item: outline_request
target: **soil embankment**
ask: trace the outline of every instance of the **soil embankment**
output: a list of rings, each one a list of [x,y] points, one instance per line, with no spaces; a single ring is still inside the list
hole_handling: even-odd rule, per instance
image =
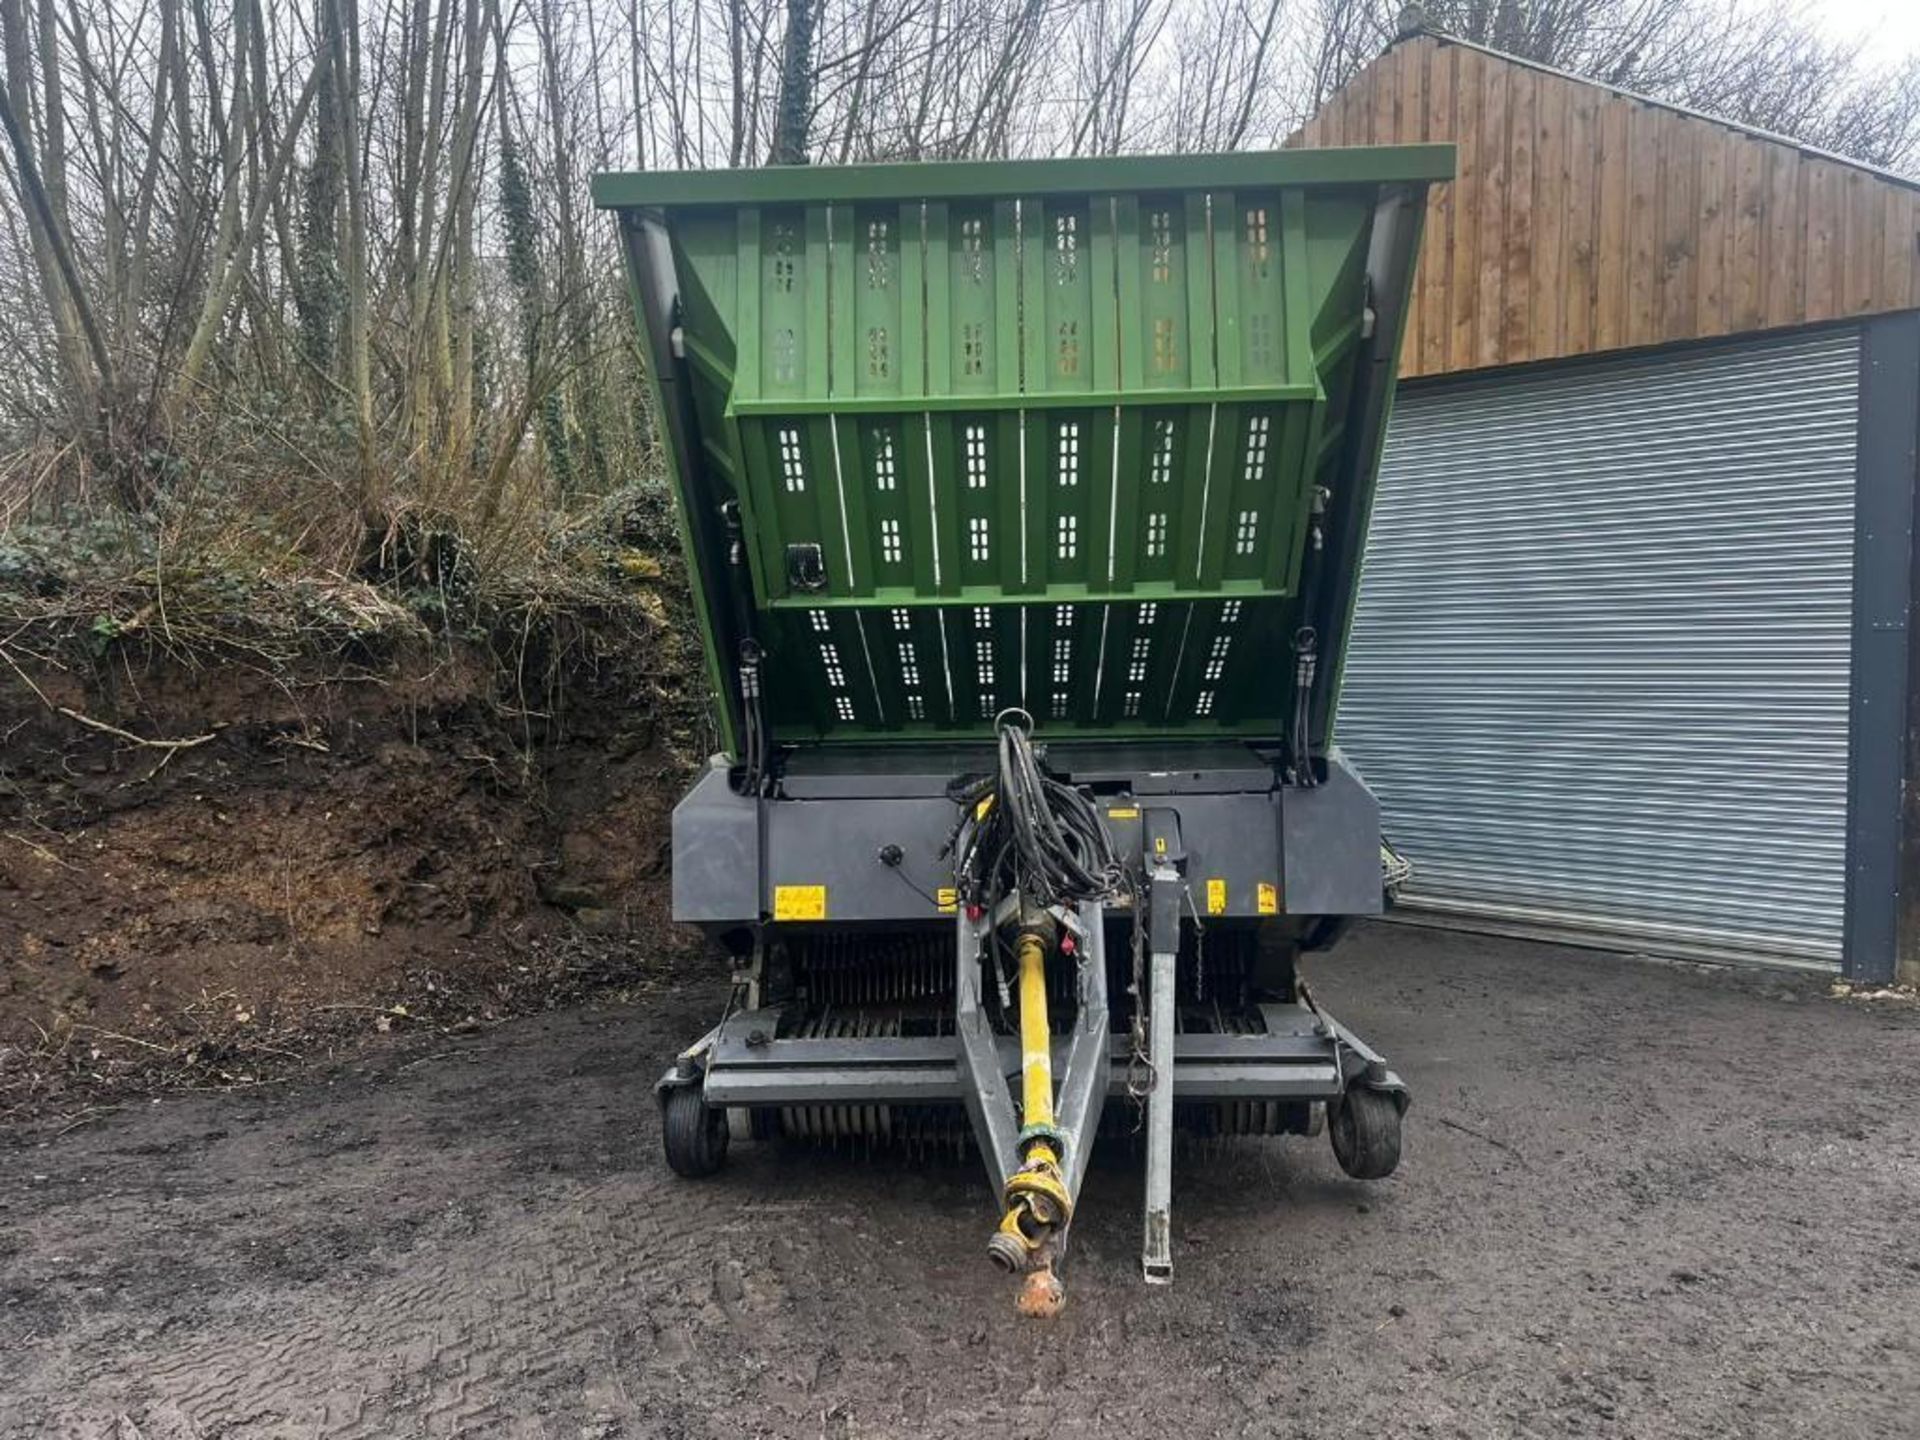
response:
[[[704,740],[688,644],[658,604],[495,638],[415,631],[377,651],[351,645],[296,656],[192,653],[166,643],[154,616],[76,659],[15,643],[0,698],[0,1118],[17,1118],[139,1083],[217,1084],[256,1079],[359,1034],[423,1024],[471,1026],[628,982],[673,939],[664,920],[669,811]]]

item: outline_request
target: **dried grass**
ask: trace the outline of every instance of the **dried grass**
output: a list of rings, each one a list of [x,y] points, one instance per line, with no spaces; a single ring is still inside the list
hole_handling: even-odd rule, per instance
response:
[[[520,697],[549,688],[559,667],[580,656],[587,631],[650,636],[678,621],[673,529],[663,486],[646,478],[620,495],[551,506],[537,466],[525,460],[489,470],[401,456],[372,504],[354,475],[358,463],[344,434],[298,430],[295,420],[230,409],[186,418],[161,449],[127,445],[105,457],[48,439],[0,457],[0,654],[19,674],[33,668],[82,669],[134,640],[185,665],[238,664],[279,676],[317,663],[371,674],[455,640],[491,648],[505,691]],[[636,546],[648,555],[644,567],[620,563]],[[636,587],[636,572],[662,581]]]

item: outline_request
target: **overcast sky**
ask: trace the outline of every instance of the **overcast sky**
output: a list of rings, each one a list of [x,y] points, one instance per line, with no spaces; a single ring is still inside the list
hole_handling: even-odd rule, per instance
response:
[[[1861,36],[1896,53],[1913,53],[1920,50],[1920,0],[1811,0],[1809,13],[1825,16],[1834,32],[1852,37]]]

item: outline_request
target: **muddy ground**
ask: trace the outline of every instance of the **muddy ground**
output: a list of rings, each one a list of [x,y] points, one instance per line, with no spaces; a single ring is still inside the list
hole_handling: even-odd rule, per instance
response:
[[[1913,1435],[1920,1400],[1920,1012],[1826,998],[1822,984],[1777,976],[1697,971],[1508,941],[1380,925],[1320,963],[1322,997],[1390,1052],[1417,1091],[1401,1172],[1373,1186],[1342,1178],[1323,1139],[1255,1142],[1184,1158],[1176,1187],[1177,1283],[1152,1291],[1137,1282],[1139,1170],[1125,1157],[1096,1162],[1077,1229],[1065,1317],[1049,1328],[1020,1323],[983,1253],[991,1206],[974,1164],[869,1163],[792,1147],[742,1146],[721,1178],[693,1186],[664,1172],[648,1085],[670,1049],[700,1029],[722,1000],[718,975],[683,959],[634,1007],[572,1010],[465,1036],[388,1035],[351,1063],[295,1083],[134,1103],[70,1129],[25,1131],[0,1158],[0,1433],[20,1437],[795,1436],[1820,1436],[1824,1440]]]

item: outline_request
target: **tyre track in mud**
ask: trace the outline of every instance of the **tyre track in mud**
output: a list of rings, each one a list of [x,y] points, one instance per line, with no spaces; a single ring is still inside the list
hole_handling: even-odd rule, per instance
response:
[[[675,1182],[660,1162],[652,1077],[719,1002],[716,982],[694,977],[654,1011],[584,1011],[513,1023],[478,1038],[398,1040],[328,1075],[284,1089],[171,1099],[6,1152],[0,1182],[0,1435],[87,1437],[507,1437],[1240,1434],[1249,1435],[1896,1435],[1919,1397],[1920,1263],[1903,1240],[1920,1184],[1920,1015],[1831,1002],[1800,981],[1709,974],[1506,942],[1379,926],[1317,965],[1322,996],[1391,1054],[1417,1091],[1402,1174],[1373,1187],[1341,1178],[1323,1140],[1203,1147],[1182,1157],[1175,1195],[1177,1284],[1149,1292],[1137,1282],[1139,1168],[1129,1156],[1097,1156],[1076,1230],[1063,1322],[1035,1330],[1010,1315],[1010,1290],[982,1259],[992,1211],[975,1162],[916,1165],[780,1146],[736,1146],[732,1166],[710,1183]]]

